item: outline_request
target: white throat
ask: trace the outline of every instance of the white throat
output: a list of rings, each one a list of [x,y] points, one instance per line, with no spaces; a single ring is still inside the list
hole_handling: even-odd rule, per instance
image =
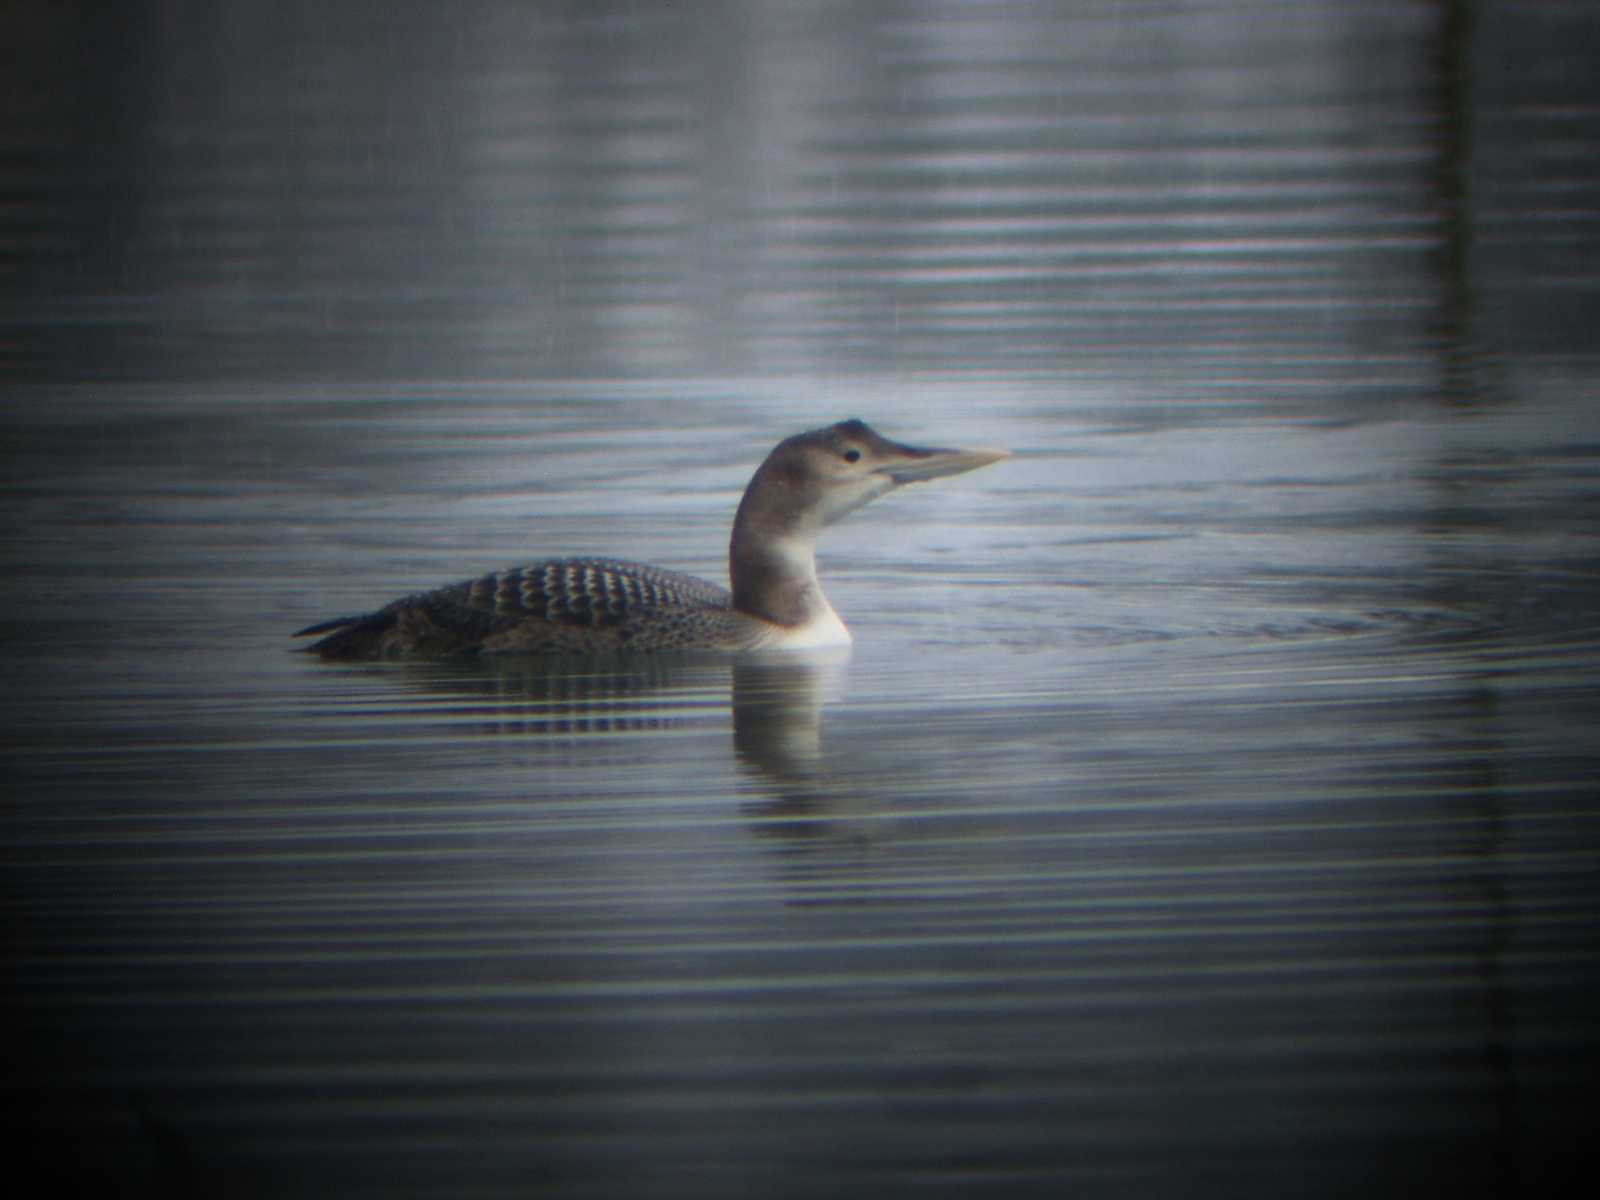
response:
[[[796,534],[774,540],[765,548],[769,566],[780,568],[783,577],[791,587],[798,586],[803,591],[807,615],[797,626],[776,626],[772,636],[762,642],[769,648],[800,649],[849,645],[852,639],[850,633],[824,593],[817,575],[815,557],[816,534]]]

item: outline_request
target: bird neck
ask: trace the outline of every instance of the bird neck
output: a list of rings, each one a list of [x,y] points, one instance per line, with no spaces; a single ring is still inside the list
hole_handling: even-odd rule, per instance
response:
[[[750,482],[736,516],[730,541],[729,570],[734,609],[784,627],[797,628],[833,615],[816,574],[815,547],[822,523],[814,505],[800,503],[791,482],[764,469]]]

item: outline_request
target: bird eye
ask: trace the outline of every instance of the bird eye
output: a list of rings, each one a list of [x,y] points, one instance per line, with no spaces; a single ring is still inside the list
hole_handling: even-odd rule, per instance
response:
[[[861,456],[861,452],[857,449],[849,449],[843,453],[842,457],[847,462],[854,463],[860,460]]]

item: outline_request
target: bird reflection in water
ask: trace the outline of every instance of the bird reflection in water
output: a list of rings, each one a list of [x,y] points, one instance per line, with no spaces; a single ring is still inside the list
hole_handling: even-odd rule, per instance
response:
[[[803,653],[779,653],[718,659],[665,655],[606,661],[483,659],[452,663],[411,663],[398,669],[410,689],[426,697],[403,708],[407,717],[437,717],[455,733],[538,739],[541,751],[557,753],[566,766],[581,767],[615,755],[624,735],[680,731],[731,721],[733,760],[757,796],[742,807],[760,832],[807,843],[871,841],[882,822],[870,819],[882,810],[850,772],[831,766],[822,738],[823,708],[843,695],[849,659],[848,647]],[[663,786],[683,789],[688,780],[676,767],[662,767]]]

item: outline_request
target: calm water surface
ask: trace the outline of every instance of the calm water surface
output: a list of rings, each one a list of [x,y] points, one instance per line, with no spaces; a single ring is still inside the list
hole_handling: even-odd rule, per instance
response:
[[[20,572],[5,717],[14,797],[5,812],[11,896],[21,918],[17,1023],[39,1082],[39,1121],[108,1148],[105,1173],[174,1171],[267,1193],[840,1194],[867,1188],[1225,1194],[1346,1194],[1424,1179],[1535,1181],[1581,1116],[1573,1054],[1587,1050],[1594,878],[1597,446],[1567,435],[1588,395],[1553,376],[1514,409],[1463,413],[1400,403],[1388,417],[1330,422],[1245,406],[1197,420],[1117,419],[1104,399],[1060,396],[1046,425],[1032,396],[973,421],[948,397],[917,422],[881,392],[866,395],[890,432],[1014,444],[1014,462],[881,501],[831,532],[823,572],[859,643],[846,662],[329,666],[293,652],[285,634],[310,620],[537,553],[593,547],[714,575],[736,493],[796,398],[741,392],[744,420],[684,427],[669,395],[625,438],[603,412],[493,394],[413,397],[364,420],[352,446],[350,407],[266,394],[120,401],[136,412],[109,434],[83,432],[104,398],[52,393],[27,428],[34,472],[8,491],[8,569]]]
[[[1600,886],[1600,369],[1600,121],[1589,5],[1528,3],[752,3],[365,5],[131,2],[16,6],[0,76],[0,304],[3,854],[13,1172],[41,1169],[58,1194],[262,1197],[1354,1197],[1551,1194],[1591,1141]],[[852,415],[906,441],[1011,446],[1013,460],[881,500],[828,533],[821,571],[857,642],[847,659],[764,663],[326,665],[294,651],[293,629],[541,555],[605,552],[721,579],[730,516],[751,470],[777,438]]]

